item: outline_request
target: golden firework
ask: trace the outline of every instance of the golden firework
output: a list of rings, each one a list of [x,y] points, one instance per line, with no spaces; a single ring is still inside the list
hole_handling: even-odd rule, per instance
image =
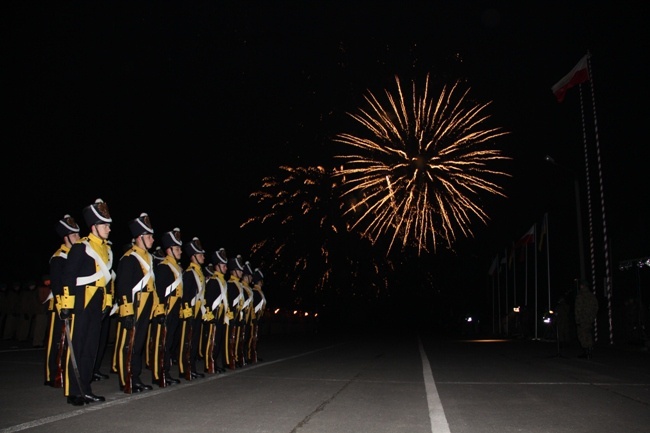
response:
[[[499,128],[483,128],[490,116],[485,113],[490,103],[476,103],[468,100],[469,88],[462,93],[459,82],[444,87],[437,99],[429,96],[429,76],[427,75],[423,92],[419,93],[413,81],[410,99],[405,97],[399,78],[395,77],[398,92],[394,95],[385,90],[387,100],[383,105],[371,91],[364,98],[370,107],[349,115],[362,126],[367,134],[359,135],[347,133],[337,134],[333,140],[356,149],[353,153],[336,156],[342,161],[341,167],[333,174],[340,179],[343,199],[346,204],[345,214],[354,218],[353,227],[374,243],[385,235],[390,237],[388,252],[397,244],[403,248],[408,245],[415,245],[419,254],[442,241],[451,247],[460,231],[465,237],[474,236],[471,227],[474,217],[486,224],[489,217],[479,203],[480,194],[484,192],[505,197],[502,187],[493,179],[510,174],[492,167],[498,161],[512,159],[503,155],[502,150],[492,146],[493,140],[508,133]]]

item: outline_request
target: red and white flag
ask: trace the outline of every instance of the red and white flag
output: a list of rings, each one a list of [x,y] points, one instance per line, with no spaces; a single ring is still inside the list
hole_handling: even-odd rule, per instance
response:
[[[535,224],[533,224],[529,230],[522,236],[518,242],[519,245],[527,245],[535,242]]]
[[[566,93],[569,89],[586,81],[589,80],[589,73],[588,62],[589,54],[585,54],[572,70],[555,84],[551,89],[558,102],[563,102]]]

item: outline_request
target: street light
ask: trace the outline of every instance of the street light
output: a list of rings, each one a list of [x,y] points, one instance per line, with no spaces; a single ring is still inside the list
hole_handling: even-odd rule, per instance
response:
[[[584,252],[584,247],[582,223],[580,188],[579,180],[577,174],[572,170],[559,164],[550,156],[546,155],[544,160],[568,172],[573,177],[576,207],[576,213],[577,229],[579,248],[580,280],[582,281],[586,281],[586,276]]]

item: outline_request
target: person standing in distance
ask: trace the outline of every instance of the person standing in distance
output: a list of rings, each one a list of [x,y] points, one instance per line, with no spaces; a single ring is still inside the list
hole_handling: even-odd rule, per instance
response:
[[[578,339],[582,349],[582,354],[578,357],[588,359],[592,358],[594,341],[593,340],[593,329],[598,310],[598,301],[594,293],[589,290],[588,284],[584,281],[580,281],[576,295],[574,308]]]
[[[72,346],[67,354],[64,384],[64,392],[68,403],[77,406],[93,402],[105,401],[104,397],[93,394],[91,386],[95,359],[97,355],[102,316],[105,308],[112,305],[112,300],[105,296],[105,288],[111,284],[113,259],[112,252],[108,242],[112,220],[106,203],[98,198],[94,203],[83,209],[83,217],[90,230],[89,234],[71,247],[65,265],[63,275],[63,294],[61,298],[60,318],[70,321]],[[73,350],[77,366],[74,365],[71,354]]]
[[[45,373],[45,385],[57,388],[63,387],[63,363],[62,359],[66,349],[64,330],[64,322],[60,319],[55,307],[55,300],[60,298],[63,294],[63,271],[68,254],[72,245],[80,240],[80,228],[74,219],[67,213],[55,226],[56,232],[63,242],[50,258],[49,267],[50,284],[52,295],[48,302],[49,325],[46,340],[47,340],[45,354],[46,358]]]
[[[129,228],[134,240],[132,247],[125,252],[118,264],[116,284],[116,300],[119,306],[120,331],[116,338],[117,354],[117,366],[120,390],[130,393],[153,389],[151,385],[143,383],[140,376],[143,368],[143,355],[147,339],[149,322],[152,315],[155,292],[155,286],[152,254],[148,253],[154,242],[154,233],[148,213],[141,213],[140,216],[129,222]]]

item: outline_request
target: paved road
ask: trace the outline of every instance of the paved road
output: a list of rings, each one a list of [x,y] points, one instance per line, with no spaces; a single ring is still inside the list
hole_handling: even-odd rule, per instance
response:
[[[107,398],[107,402],[90,404],[79,408],[67,404],[61,390],[43,386],[42,371],[43,349],[0,347],[0,431],[59,432],[113,432],[118,431],[157,432],[275,432],[318,433],[360,432],[457,433],[524,432],[650,432],[650,356],[647,352],[626,350],[608,346],[598,348],[592,360],[578,359],[576,347],[564,348],[559,352],[554,341],[458,340],[421,335],[358,334],[344,338],[329,335],[269,335],[259,344],[263,362],[234,371],[139,394],[129,395],[119,392],[116,377],[94,383],[94,392]]]

